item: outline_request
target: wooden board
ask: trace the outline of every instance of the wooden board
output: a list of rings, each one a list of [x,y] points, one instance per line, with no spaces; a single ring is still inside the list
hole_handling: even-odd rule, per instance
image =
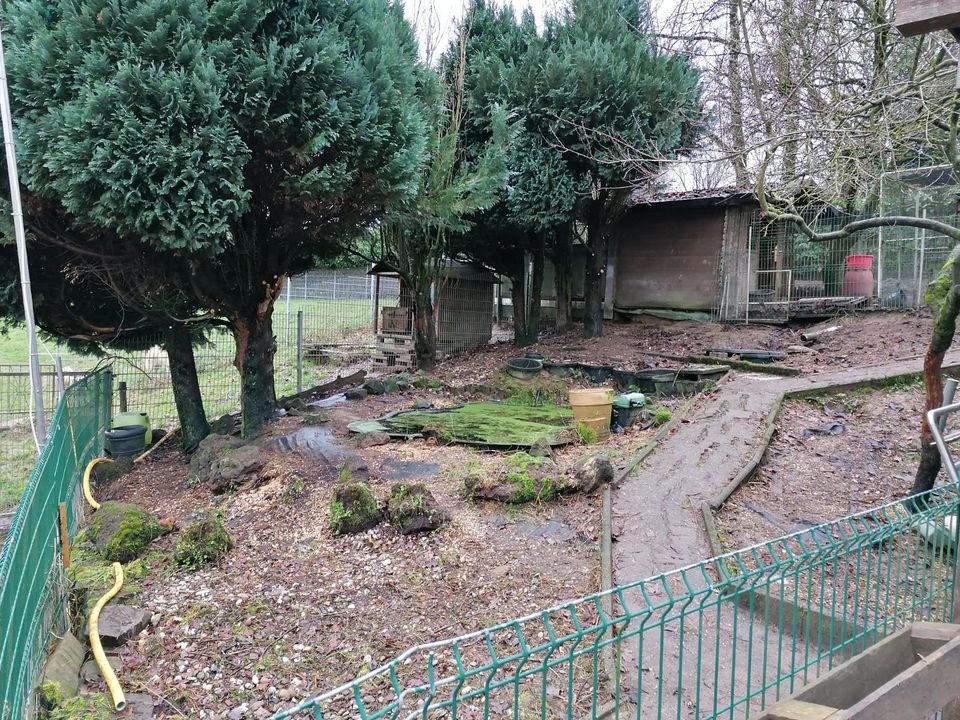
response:
[[[960,0],[900,0],[897,5],[897,9],[894,25],[904,36],[911,36],[943,30],[949,30],[960,27]]]

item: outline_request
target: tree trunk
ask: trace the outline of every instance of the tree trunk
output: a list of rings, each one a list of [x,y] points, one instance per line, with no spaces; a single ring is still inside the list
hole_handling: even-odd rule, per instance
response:
[[[245,438],[252,435],[272,419],[276,406],[276,399],[274,377],[274,358],[276,351],[276,343],[272,328],[272,299],[266,312],[258,311],[249,316],[233,318],[233,326],[237,350],[235,360],[241,379],[242,434]]]
[[[603,330],[603,296],[607,259],[607,245],[606,229],[603,225],[601,217],[603,200],[592,200],[588,213],[587,234],[587,250],[585,282],[584,336],[588,338],[601,337]]]
[[[730,94],[730,134],[729,143],[736,184],[739,188],[746,186],[749,181],[746,162],[746,146],[743,116],[743,87],[740,64],[741,46],[741,29],[739,0],[729,0],[728,9],[729,46],[727,71]]]
[[[523,276],[519,277],[511,277],[511,297],[513,313],[514,337],[514,344],[519,347],[530,346],[531,342],[527,334],[528,330],[526,298],[526,290]]]
[[[437,341],[433,302],[431,296],[429,284],[425,289],[410,290],[414,308],[415,325],[414,330],[414,343],[417,367],[422,370],[432,370],[437,364]]]
[[[956,257],[956,248],[950,257],[950,287],[938,311],[933,330],[933,334],[924,359],[923,376],[925,399],[921,422],[921,455],[912,491],[912,508],[916,510],[923,509],[925,496],[932,490],[941,467],[941,460],[926,416],[929,411],[941,406],[943,401],[942,365],[944,357],[954,338],[957,318],[960,313],[960,262]],[[944,281],[943,272],[937,282]]]
[[[204,409],[190,333],[185,328],[178,327],[166,330],[164,342],[169,362],[169,369],[174,398],[181,430],[181,439],[184,450],[191,452],[209,433],[210,429]]]
[[[527,311],[527,336],[531,344],[536,343],[539,337],[541,314],[541,308],[545,253],[544,240],[540,238],[535,247],[533,254],[533,261],[532,274],[530,278],[530,302]]]
[[[558,230],[553,247],[552,258],[554,266],[554,284],[556,303],[555,330],[560,333],[569,331],[572,324],[571,301],[572,249],[572,233],[569,224],[566,224]]]

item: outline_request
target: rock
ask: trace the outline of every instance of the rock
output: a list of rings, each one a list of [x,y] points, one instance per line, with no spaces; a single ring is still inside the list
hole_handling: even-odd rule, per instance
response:
[[[182,532],[175,545],[174,558],[179,566],[189,569],[196,569],[204,565],[218,561],[223,558],[233,546],[232,538],[223,521],[222,514],[214,510],[207,510],[200,519],[189,524]]]
[[[213,460],[205,477],[197,477],[205,483],[213,493],[220,494],[255,477],[262,470],[265,463],[262,450],[254,445],[244,445],[235,448],[222,450],[218,457]]]
[[[40,689],[41,700],[45,707],[51,708],[61,704],[65,700],[78,695],[80,680],[80,671],[85,655],[85,648],[69,630],[62,638],[44,666]]]
[[[395,377],[388,377],[383,381],[384,391],[386,393],[395,393],[401,390],[400,384]]]
[[[362,388],[366,390],[371,395],[382,395],[386,391],[384,382],[375,378],[369,378],[363,383]]]
[[[244,440],[223,434],[212,433],[200,442],[190,461],[188,472],[188,482],[206,482],[211,464],[225,451],[243,446]]]
[[[579,461],[568,475],[567,480],[562,487],[563,492],[576,492],[589,493],[612,481],[614,477],[614,470],[610,460],[602,456],[592,456]]]
[[[381,432],[369,432],[360,434],[356,442],[356,447],[361,449],[383,445],[390,443],[391,438],[388,434]]]
[[[416,399],[413,404],[413,409],[422,410],[426,409],[430,409],[433,407],[433,403],[427,400],[423,399]]]
[[[144,609],[112,602],[101,610],[99,621],[99,633],[104,647],[120,647],[146,627],[150,619],[150,613]]]
[[[123,717],[138,720],[150,720],[154,715],[154,705],[152,696],[145,693],[126,693],[127,708],[124,712]]]
[[[531,446],[528,452],[529,455],[534,457],[549,458],[553,458],[553,448],[545,439],[541,438],[535,444]]]
[[[152,438],[153,444],[155,444],[165,437],[168,433],[167,429],[161,428],[154,428],[152,431]]]
[[[283,452],[296,452],[306,459],[310,460],[318,475],[325,475],[332,478],[349,479],[365,479],[369,477],[369,470],[363,457],[353,450],[343,446],[328,427],[321,426],[302,427],[295,432],[277,439],[267,445],[268,449]]]
[[[246,717],[248,713],[248,707],[247,703],[242,703],[228,712],[228,716],[227,716],[229,720],[242,720],[242,718]]]
[[[815,349],[805,346],[801,345],[794,345],[786,347],[786,352],[789,354],[805,354],[818,353]]]
[[[449,515],[441,507],[427,487],[422,483],[399,483],[392,486],[387,505],[387,516],[391,523],[403,534],[436,530],[449,520]]]
[[[402,372],[395,375],[394,378],[400,390],[406,390],[412,387],[414,379],[409,373]]]
[[[413,381],[413,387],[420,389],[438,389],[442,388],[442,383],[437,379],[424,376],[418,376]]]
[[[285,399],[282,404],[282,407],[290,413],[295,414],[308,410],[308,405],[302,398],[294,397],[293,398]]]
[[[365,398],[368,394],[368,390],[362,387],[348,389],[344,393],[344,397],[348,400],[360,400]]]
[[[85,684],[92,685],[102,681],[102,675],[99,667],[94,659],[90,659],[82,664],[80,671],[80,678]],[[120,672],[123,666],[121,658],[116,655],[107,655],[107,660],[109,664],[115,672]]]
[[[322,413],[314,413],[312,414],[306,414],[302,415],[302,424],[306,426],[312,426],[321,425],[327,423],[330,419],[329,415]]]
[[[141,555],[152,541],[164,534],[165,530],[156,517],[134,505],[107,501],[92,516],[86,533],[93,543],[96,550],[108,562],[128,563]]]
[[[236,420],[231,414],[224,414],[216,420],[210,423],[210,435],[207,437],[220,436],[227,436],[232,435],[236,428]],[[201,442],[201,447],[203,446],[203,442]]]
[[[375,496],[367,483],[361,482],[347,482],[339,485],[335,488],[330,504],[329,519],[331,530],[336,535],[359,533],[376,526],[381,521],[381,512]]]

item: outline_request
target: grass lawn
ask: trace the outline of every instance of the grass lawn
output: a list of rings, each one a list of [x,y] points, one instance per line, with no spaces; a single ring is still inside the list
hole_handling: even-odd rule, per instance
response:
[[[25,488],[36,459],[36,453],[29,427],[21,424],[0,430],[0,513],[16,505]]]

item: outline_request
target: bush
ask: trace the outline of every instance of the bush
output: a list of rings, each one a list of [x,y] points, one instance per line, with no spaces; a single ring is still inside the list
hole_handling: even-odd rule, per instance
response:
[[[183,568],[193,570],[222,559],[233,546],[233,541],[223,521],[222,513],[215,510],[208,510],[201,519],[189,524],[183,531],[177,541],[174,554],[175,563]]]

